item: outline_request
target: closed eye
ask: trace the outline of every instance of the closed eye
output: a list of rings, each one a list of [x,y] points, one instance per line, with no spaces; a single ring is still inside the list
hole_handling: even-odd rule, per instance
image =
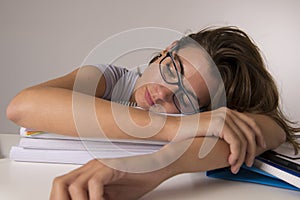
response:
[[[174,64],[168,63],[166,64],[166,68],[168,76],[170,76],[172,78],[177,78],[176,70],[174,66],[172,65]]]

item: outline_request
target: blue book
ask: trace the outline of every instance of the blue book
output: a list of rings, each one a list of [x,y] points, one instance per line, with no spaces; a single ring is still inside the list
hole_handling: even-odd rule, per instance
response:
[[[299,165],[296,163],[288,161],[287,163],[283,157],[282,159],[286,162],[274,162],[272,153],[268,152],[256,158],[253,167],[248,167],[245,165],[243,165],[237,174],[232,174],[229,167],[225,168],[208,171],[206,173],[207,176],[210,177],[236,181],[248,182],[266,185],[287,189],[293,190],[300,191],[300,174],[298,170]]]

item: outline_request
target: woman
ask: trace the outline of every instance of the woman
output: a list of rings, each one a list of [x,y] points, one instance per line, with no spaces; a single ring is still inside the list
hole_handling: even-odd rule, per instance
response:
[[[53,199],[59,198],[66,199],[74,198],[83,199],[100,199],[104,197],[111,199],[117,198],[117,194],[122,195],[122,199],[135,199],[149,191],[168,178],[177,174],[186,172],[203,171],[230,166],[233,173],[237,173],[243,162],[251,166],[255,156],[266,150],[275,148],[286,140],[298,147],[293,138],[298,128],[294,128],[281,112],[278,106],[278,93],[272,78],[265,68],[264,64],[257,48],[245,33],[235,28],[226,27],[214,29],[206,29],[175,42],[169,46],[157,57],[153,59],[141,77],[129,72],[110,66],[106,72],[103,66],[87,66],[76,70],[65,76],[34,86],[23,91],[14,98],[8,108],[7,113],[8,117],[20,126],[29,127],[40,130],[76,136],[96,136],[103,134],[110,138],[143,138],[159,140],[178,141],[167,145],[160,151],[152,155],[106,160],[106,164],[111,163],[115,166],[124,165],[128,168],[133,168],[142,161],[146,163],[156,163],[168,157],[174,157],[177,151],[188,142],[187,147],[177,159],[156,170],[137,174],[114,169],[95,160],[64,176],[55,179],[51,195]],[[199,149],[207,137],[203,136],[216,136],[220,138],[205,157],[198,157]],[[108,80],[112,77],[118,77],[122,80],[122,73],[126,77],[120,85],[133,88],[126,92],[118,87],[116,92],[109,88],[119,81]],[[128,108],[106,100],[119,101],[129,101],[134,102],[143,109]],[[222,88],[216,73],[213,62],[214,62],[223,81],[226,94],[226,105],[216,102],[222,102]],[[167,116],[156,114],[149,115],[148,109],[157,111],[157,106],[159,112],[189,114],[184,116]],[[186,40],[194,40],[207,51],[187,45]],[[132,123],[121,123],[115,118],[128,119],[127,110],[129,111]],[[100,124],[101,132],[92,123],[94,114]],[[156,134],[148,135],[141,135],[143,129],[145,133],[154,129]],[[92,110],[86,107],[88,103],[95,105]],[[180,127],[182,120],[188,128],[184,129]],[[133,192],[124,192],[131,188]],[[90,87],[97,83],[97,87]],[[86,133],[98,133],[92,135]]]

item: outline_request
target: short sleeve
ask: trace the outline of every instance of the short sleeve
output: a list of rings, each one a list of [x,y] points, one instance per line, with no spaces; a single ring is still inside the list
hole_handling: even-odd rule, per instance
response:
[[[116,101],[114,102],[121,101],[129,101],[134,89],[135,84],[138,77],[138,73],[135,71],[131,71],[125,68],[119,67],[113,65],[109,65],[99,64],[100,65],[95,65],[103,74],[105,78],[106,82],[106,89],[102,98],[107,100]]]

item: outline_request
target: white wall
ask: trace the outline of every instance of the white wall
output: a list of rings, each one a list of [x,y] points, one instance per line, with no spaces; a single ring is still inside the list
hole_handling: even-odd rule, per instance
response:
[[[233,0],[187,0],[183,1],[165,0],[153,0],[149,1],[137,0],[128,1],[106,0],[52,0],[0,0],[0,65],[1,69],[0,88],[1,97],[0,106],[0,133],[17,133],[18,127],[6,119],[5,114],[6,107],[14,95],[23,88],[66,73],[79,66],[87,54],[100,42],[112,35],[133,28],[150,26],[168,28],[182,32],[188,30],[197,31],[208,25],[235,25],[246,31],[257,43],[267,58],[270,71],[275,76],[281,91],[285,111],[295,120],[300,120],[300,107],[297,101],[299,95],[298,88],[300,81],[298,76],[300,59],[298,47],[300,43],[300,0],[253,0],[249,1]]]

